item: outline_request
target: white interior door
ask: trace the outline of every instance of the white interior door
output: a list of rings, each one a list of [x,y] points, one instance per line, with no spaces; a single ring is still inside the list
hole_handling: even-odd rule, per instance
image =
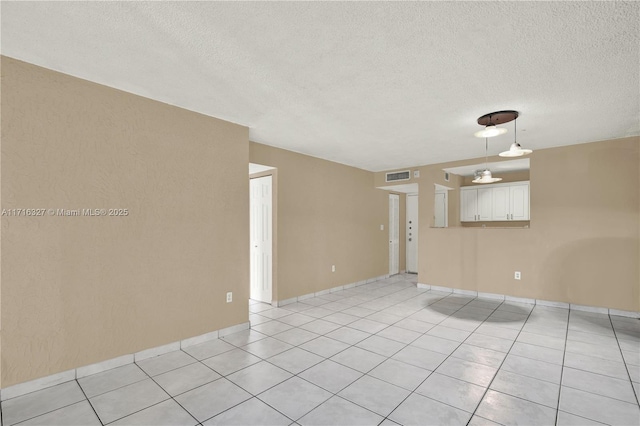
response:
[[[272,176],[250,179],[250,235],[251,239],[250,256],[250,298],[270,304],[272,300]]]
[[[418,269],[418,194],[408,194],[406,200],[406,236],[407,240],[406,245],[406,268],[407,272],[417,273]]]
[[[439,191],[435,193],[434,208],[434,227],[448,227],[447,214],[448,210],[447,205],[447,201],[448,195],[447,191]]]
[[[389,196],[389,275],[394,275],[399,273],[399,195],[391,194]]]

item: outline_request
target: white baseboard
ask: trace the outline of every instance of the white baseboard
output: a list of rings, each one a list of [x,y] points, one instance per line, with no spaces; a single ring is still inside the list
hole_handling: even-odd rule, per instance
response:
[[[310,293],[308,294],[307,294],[300,296],[297,297],[297,301],[303,301],[303,300],[315,297],[315,293]]]
[[[640,319],[640,312],[628,311],[613,309],[609,309],[609,315],[625,317]]]
[[[464,295],[477,297],[478,293],[477,291],[468,290],[458,289],[453,289],[453,293],[458,294]]]
[[[176,341],[178,342],[173,342],[169,344],[147,349],[136,353],[134,353],[134,361],[139,361],[164,354],[170,352],[176,351],[180,349],[180,341]]]
[[[505,295],[490,293],[478,292],[478,297],[481,298],[496,300],[503,300],[505,299]]]
[[[537,305],[556,308],[568,309],[570,308],[570,304],[565,302],[560,302],[543,300],[537,299],[536,302]]]
[[[185,348],[202,343],[219,338],[219,331],[217,330],[212,332],[206,333],[202,335],[193,337],[192,338],[184,339],[180,342],[180,349]]]
[[[535,305],[536,304],[536,300],[534,299],[517,297],[505,295],[505,301],[510,302],[520,303],[527,304],[531,304]]]
[[[14,385],[1,389],[0,394],[0,400],[3,401],[57,385],[66,382],[102,372],[138,361],[156,356],[200,343],[216,339],[232,333],[249,329],[250,322],[244,323],[174,342],[164,345],[125,355],[51,375]]]
[[[223,337],[228,335],[231,334],[242,331],[247,330],[250,328],[250,322],[246,322],[244,323],[243,323],[232,326],[222,329],[218,331],[219,337]]]
[[[297,296],[293,298],[287,299],[280,301],[276,301],[272,302],[275,303],[277,307],[281,307],[286,305],[296,303],[298,300]]]
[[[437,291],[445,293],[453,293],[453,288],[438,286],[431,285],[431,290],[433,291]]]
[[[277,307],[281,307],[290,304],[304,301],[304,300],[337,292],[346,290],[360,286],[389,278],[389,275],[382,275],[376,277],[330,288],[316,292],[312,293],[305,294],[297,297],[287,299],[280,301],[273,301],[272,304]]]
[[[604,314],[608,314],[608,308],[587,306],[587,305],[570,304],[570,309],[573,310],[588,312]]]
[[[76,379],[76,369],[69,370],[26,382],[7,387],[2,390],[1,396],[3,401],[17,397],[29,393],[50,387]]]
[[[77,379],[102,372],[108,370],[132,363],[134,362],[134,354],[130,354],[118,357],[94,364],[82,367],[76,368],[76,377]]]
[[[477,292],[467,290],[417,283],[417,288],[429,289],[435,291],[458,294],[475,295],[479,298],[498,300],[509,302],[530,304],[556,308],[569,309],[579,311],[597,313],[607,315],[619,316],[640,319],[640,312],[619,310],[610,308],[581,305],[555,301],[550,301],[539,299],[517,297],[508,295],[491,293]]]

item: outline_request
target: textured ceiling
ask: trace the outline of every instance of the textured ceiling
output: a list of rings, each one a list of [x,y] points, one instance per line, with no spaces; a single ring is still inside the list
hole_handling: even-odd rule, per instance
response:
[[[375,171],[484,156],[484,142],[471,135],[481,128],[474,122],[478,116],[500,109],[518,109],[518,141],[532,150],[640,134],[640,4],[635,2],[291,2],[271,3],[225,2],[1,2],[1,52],[5,55],[250,127],[251,140]],[[489,140],[490,155],[506,149],[513,140],[513,125],[505,124],[510,133]]]

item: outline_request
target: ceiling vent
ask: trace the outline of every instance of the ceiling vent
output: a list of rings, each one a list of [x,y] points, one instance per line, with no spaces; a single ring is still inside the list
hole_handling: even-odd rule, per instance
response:
[[[386,173],[386,182],[406,181],[410,179],[410,171],[406,171],[398,172]]]

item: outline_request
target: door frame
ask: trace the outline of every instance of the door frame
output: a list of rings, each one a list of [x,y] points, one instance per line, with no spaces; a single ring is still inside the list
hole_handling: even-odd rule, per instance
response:
[[[250,287],[249,295],[250,299],[270,304],[273,300],[273,198],[273,178],[270,174],[266,176],[256,177],[250,179],[250,234],[251,238],[250,247]],[[254,251],[254,241],[258,248],[258,241],[268,241],[267,245],[260,244],[261,249]],[[264,222],[265,218],[263,208],[268,206],[269,223]],[[258,191],[259,202],[254,206],[254,189]],[[254,262],[254,254],[256,253],[262,257],[257,266]],[[255,292],[254,285],[259,283],[261,288]],[[268,187],[268,194],[267,196],[261,191]],[[260,208],[256,215],[254,218],[255,208]],[[256,231],[261,233],[255,236]],[[263,266],[260,270],[258,265]],[[252,186],[255,182],[256,187]]]
[[[277,168],[272,167],[267,170],[249,174],[249,180],[268,176],[272,176],[272,264],[272,300],[271,304],[277,307],[278,303],[278,245],[277,241],[278,231],[278,207],[277,203],[278,197],[278,175]],[[251,242],[249,239],[247,247],[249,251],[249,278],[247,282],[247,297],[249,297],[251,292],[250,261],[251,263]],[[249,226],[251,226],[250,219],[250,187],[249,190]]]
[[[407,193],[405,198],[405,254],[406,272],[411,273],[416,273],[416,275],[418,271],[419,255],[418,257],[419,243],[419,193]],[[409,240],[409,215],[410,211],[409,206],[409,197],[416,197],[416,215],[417,229],[413,233],[412,237],[416,238],[415,251],[415,258],[416,270],[414,271],[409,269],[409,255],[410,257],[409,243],[408,238]]]
[[[397,275],[400,271],[400,230],[399,226],[400,214],[400,196],[397,194],[389,194],[389,222],[388,226],[389,236],[389,275]],[[394,200],[397,207],[397,212],[395,215],[395,221],[391,222],[394,218],[392,214],[392,200]],[[393,231],[395,227],[396,233],[396,241],[395,248],[392,253],[393,245]],[[395,258],[397,270],[392,270],[393,264],[392,259]]]
[[[444,194],[444,228],[448,227],[448,194],[449,190],[443,189],[436,189],[435,192],[434,197],[439,194]],[[434,212],[434,226],[435,224],[435,210]],[[434,203],[434,208],[435,206],[435,201]]]

